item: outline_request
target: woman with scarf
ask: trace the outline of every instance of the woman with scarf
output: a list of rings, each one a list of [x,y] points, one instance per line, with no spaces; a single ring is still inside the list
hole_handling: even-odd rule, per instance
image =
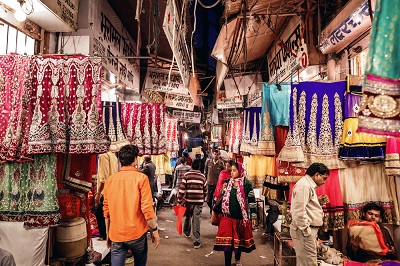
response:
[[[255,245],[252,233],[252,227],[257,226],[256,204],[253,187],[251,182],[245,178],[244,170],[241,163],[233,162],[232,165],[231,177],[226,180],[224,184],[225,190],[222,194],[222,216],[215,241],[214,250],[219,251],[224,251],[225,259],[225,266],[231,266],[232,251],[235,253],[235,266],[242,266],[240,260],[242,251],[248,253],[255,249]],[[250,217],[248,211],[250,208]]]
[[[218,201],[220,199],[221,195],[221,191],[223,188],[224,183],[227,179],[231,177],[232,166],[234,162],[233,160],[230,160],[225,163],[225,165],[226,169],[222,170],[219,175],[218,180],[218,182],[214,193],[214,197],[215,201]]]

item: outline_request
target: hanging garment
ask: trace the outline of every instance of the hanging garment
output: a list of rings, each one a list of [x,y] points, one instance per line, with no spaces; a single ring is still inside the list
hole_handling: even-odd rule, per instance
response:
[[[242,130],[243,132],[242,121],[240,120],[233,120],[229,122],[230,133],[229,136],[229,150],[227,151],[234,153],[239,153],[239,147],[241,143],[242,137]]]
[[[28,153],[34,154],[58,152],[63,153],[103,153],[108,151],[109,145],[103,126],[100,104],[101,64],[100,59],[90,59],[84,56],[44,56],[46,57],[35,58],[33,64],[33,93],[31,101],[34,106],[32,121],[29,132]]]
[[[179,150],[179,146],[178,142],[177,133],[178,120],[174,118],[165,117],[165,136],[166,150],[172,152],[178,152]]]
[[[362,210],[365,205],[370,202],[375,202],[383,207],[385,211],[382,218],[384,223],[399,223],[399,218],[394,209],[394,201],[397,201],[397,197],[395,191],[394,177],[391,177],[384,174],[384,170],[383,163],[371,164],[359,165],[355,167],[349,167],[339,170],[339,176],[342,192],[343,200],[345,208],[345,222],[352,219],[361,219]]]
[[[343,159],[362,160],[383,160],[385,156],[386,142],[386,137],[363,133],[364,132],[357,132],[358,124],[358,118],[347,118],[344,122],[342,135],[339,152],[339,157]]]
[[[103,120],[107,136],[111,139],[111,144],[109,150],[112,152],[119,152],[120,148],[126,145],[131,144],[126,137],[125,133],[122,126],[121,119],[121,103],[113,102],[102,102]]]
[[[290,96],[291,88],[290,84],[283,83],[279,84],[271,84],[263,83],[263,102],[267,100],[269,115],[270,113],[270,124],[273,126],[289,126],[289,116]]]
[[[91,191],[92,187],[92,176],[96,174],[93,170],[92,166],[96,161],[96,155],[80,154],[57,154],[57,174],[60,178],[61,182],[64,185],[61,187],[76,189],[86,192]]]
[[[251,155],[249,156],[243,156],[243,166],[246,171],[246,178],[252,182],[254,188],[259,188],[263,186],[264,180],[266,175],[275,176],[277,172],[276,165],[276,157],[271,157],[260,155]]]
[[[343,107],[343,96],[346,89],[346,82],[302,82],[292,85],[292,96],[290,110],[290,127],[286,142],[278,157],[278,160],[292,162],[300,162],[295,165],[304,168],[308,168],[312,163],[317,162],[323,163],[330,169],[336,169],[344,167],[343,163],[338,158],[338,154],[343,124],[342,105]]]
[[[359,116],[361,102],[362,98],[361,94],[350,93],[346,93],[345,97],[344,108],[344,117],[345,119],[350,118],[355,118]]]
[[[30,160],[26,155],[27,149],[29,125],[32,118],[32,106],[29,100],[32,94],[32,58],[16,54],[0,55],[0,145],[0,163],[4,163],[8,161],[25,161]]]
[[[400,138],[388,137],[387,140],[386,144],[385,167],[385,174],[395,176],[400,176]]]
[[[145,103],[141,104],[129,103],[122,104],[123,115],[122,122],[126,135],[131,144],[137,146],[139,150],[139,155],[145,155],[143,154],[154,155],[163,154],[166,152],[165,133],[164,129],[166,112],[165,105],[158,103],[149,104]]]
[[[56,181],[56,156],[53,154],[47,154],[33,156],[33,162],[0,164],[0,221],[13,221],[24,222],[24,226],[29,228],[40,227],[55,226],[59,224],[61,219],[56,193],[57,186]]]
[[[344,206],[339,178],[338,170],[331,170],[329,176],[325,182],[322,186],[316,188],[316,192],[318,196],[325,194],[329,197],[330,202],[322,206],[323,211],[324,213],[322,229],[323,231],[334,230],[338,230],[343,229],[345,225],[344,216]],[[295,183],[291,183],[291,186],[289,194],[289,202],[291,202],[292,191]]]
[[[306,174],[306,168],[302,168],[295,166],[295,163],[283,161],[277,161],[278,175],[278,182],[281,183],[285,183],[296,182]]]
[[[275,151],[274,130],[273,126],[271,123],[270,109],[269,105],[271,104],[268,100],[268,92],[264,92],[262,96],[262,107],[260,117],[260,132],[259,137],[257,154],[268,155],[273,156],[275,155]]]
[[[245,152],[253,154],[258,154],[258,145],[260,130],[261,107],[251,107],[249,108],[245,108],[244,113],[245,113],[244,118],[243,130],[244,130],[242,137],[242,143],[240,149],[241,152]]]
[[[400,0],[390,1],[377,0],[371,32],[370,42],[368,48],[368,56],[366,70],[366,77],[363,89],[362,103],[360,109],[362,113],[358,131],[400,137],[400,120],[399,116],[400,112],[400,45],[400,37],[398,33],[400,29],[400,18],[398,15],[400,11]]]

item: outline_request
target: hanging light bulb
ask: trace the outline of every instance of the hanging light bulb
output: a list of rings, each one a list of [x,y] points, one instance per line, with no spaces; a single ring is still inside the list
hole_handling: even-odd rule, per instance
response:
[[[23,11],[21,7],[17,8],[17,9],[14,14],[15,19],[20,22],[22,22],[26,20],[26,15],[24,11]]]

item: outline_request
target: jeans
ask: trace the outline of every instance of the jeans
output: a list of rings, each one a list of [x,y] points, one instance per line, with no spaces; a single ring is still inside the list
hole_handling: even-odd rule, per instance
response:
[[[208,185],[207,196],[207,205],[209,206],[210,210],[210,215],[212,211],[213,201],[213,197],[216,187],[215,185]]]
[[[186,235],[190,235],[191,230],[192,231],[194,239],[194,243],[198,242],[199,244],[200,242],[200,225],[202,210],[203,206],[201,205],[196,205],[188,203],[186,203],[185,221],[184,224],[183,231]]]
[[[139,239],[123,242],[112,242],[111,255],[111,266],[124,266],[126,257],[127,250],[130,249],[132,252],[134,259],[134,266],[145,266],[147,262],[148,247],[147,240],[147,231]]]

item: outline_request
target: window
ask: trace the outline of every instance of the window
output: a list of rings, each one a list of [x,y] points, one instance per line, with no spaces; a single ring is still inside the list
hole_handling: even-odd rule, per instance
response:
[[[2,40],[0,43],[0,54],[16,53],[23,54],[33,55],[35,52],[35,40],[12,26],[4,23],[0,21],[0,40]]]

